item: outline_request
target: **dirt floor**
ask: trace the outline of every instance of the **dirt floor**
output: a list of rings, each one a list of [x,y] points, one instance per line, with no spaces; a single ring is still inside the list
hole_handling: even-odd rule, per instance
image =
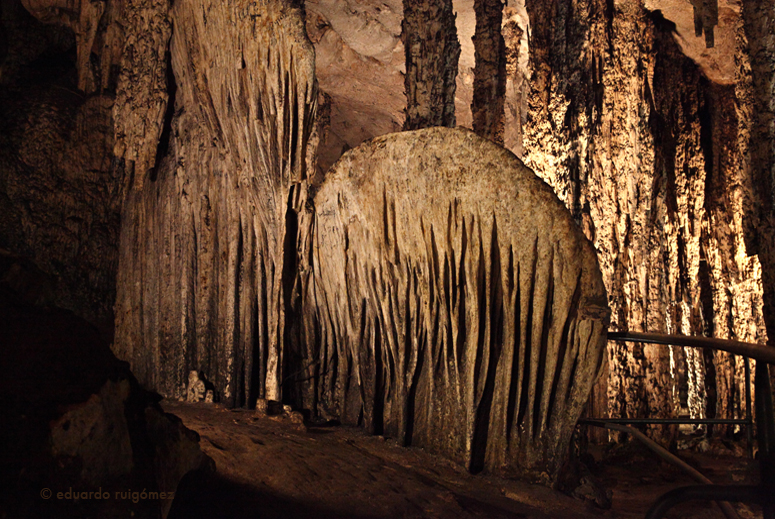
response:
[[[482,474],[473,476],[454,463],[432,456],[417,448],[403,448],[390,439],[368,435],[356,428],[340,426],[307,426],[295,423],[288,416],[267,417],[248,410],[227,410],[217,405],[162,402],[165,410],[180,417],[186,426],[200,433],[202,450],[216,461],[216,474],[187,476],[180,485],[169,519],[227,518],[531,518],[641,518],[656,497],[673,488],[694,483],[682,473],[659,460],[649,451],[634,445],[607,453],[595,452],[596,463],[587,458],[592,473],[614,493],[610,510],[597,509],[592,503],[541,487]],[[680,456],[716,483],[737,484],[753,482],[756,476],[756,464],[744,458],[727,455],[681,451]],[[714,504],[694,503],[675,508],[667,517],[696,518],[724,517]],[[742,519],[757,516],[756,509],[738,506]]]

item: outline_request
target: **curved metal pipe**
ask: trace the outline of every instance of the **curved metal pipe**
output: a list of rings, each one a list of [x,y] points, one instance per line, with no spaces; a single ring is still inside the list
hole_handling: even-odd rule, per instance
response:
[[[582,423],[598,426],[630,434],[663,459],[684,471],[697,481],[704,484],[702,487],[717,487],[712,481],[688,464],[651,439],[639,430],[629,426],[606,422],[597,422],[593,420],[582,420]],[[708,499],[716,502],[727,519],[740,519],[735,509],[725,500],[717,495]],[[665,510],[669,509],[673,505],[669,505]],[[684,487],[687,488],[696,488],[694,487]],[[661,502],[661,498],[657,502]]]

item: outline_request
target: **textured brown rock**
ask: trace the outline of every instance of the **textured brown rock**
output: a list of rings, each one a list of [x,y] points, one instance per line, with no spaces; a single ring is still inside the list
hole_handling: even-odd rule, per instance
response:
[[[434,126],[455,127],[455,100],[456,80],[460,50],[452,7],[452,0],[428,0],[422,1],[404,0],[404,18],[402,24],[402,40],[405,49],[406,63],[405,90],[407,102],[404,130],[412,130]]]
[[[21,0],[22,5],[34,16],[45,23],[56,23],[70,28],[75,34],[77,50],[78,89],[89,94],[96,90],[96,82],[90,62],[90,57],[97,32],[99,23],[105,9],[106,2],[102,1],[49,0]]]
[[[215,385],[215,397],[228,405],[252,405],[258,397],[279,400],[281,396],[284,336],[290,323],[285,314],[292,308],[296,261],[297,206],[305,199],[308,147],[316,98],[313,49],[305,33],[300,8],[285,1],[261,3],[184,0],[176,2],[171,15],[176,29],[171,39],[170,60],[176,83],[175,108],[169,131],[168,151],[142,188],[130,191],[124,206],[117,291],[115,351],[119,357],[129,360],[139,381],[169,397],[184,397],[187,372],[197,370]],[[133,107],[145,118],[143,97]]]
[[[708,81],[702,70],[715,66],[722,71],[729,69],[718,53],[698,64],[687,58],[673,33],[675,27],[657,13],[648,13],[639,1],[621,1],[610,11],[604,2],[582,3],[583,9],[571,9],[571,2],[526,2],[532,26],[530,111],[525,129],[525,162],[552,185],[596,246],[609,297],[614,327],[691,334],[706,334],[757,342],[765,339],[762,315],[761,269],[754,250],[746,245],[744,211],[755,191],[747,174],[747,122],[751,103],[746,97],[744,72],[734,88]],[[725,354],[706,355],[690,350],[610,344],[607,381],[597,389],[591,414],[621,416],[672,416],[684,402],[691,417],[744,415],[742,363]],[[667,441],[674,432],[663,430],[654,432]]]
[[[310,368],[297,377],[316,380],[314,399],[304,403],[352,424],[361,422],[371,432],[396,437],[404,444],[420,446],[465,464],[471,471],[487,470],[553,483],[567,454],[570,435],[602,361],[608,318],[605,293],[593,250],[550,189],[507,151],[465,130],[434,128],[379,137],[349,152],[334,167],[314,197],[315,219],[310,285],[305,294],[308,311],[315,308],[315,317],[307,326]]]
[[[750,131],[747,150],[750,154],[748,166],[751,183],[756,191],[752,198],[753,207],[748,214],[750,229],[757,229],[749,234],[749,246],[758,253],[761,260],[764,296],[765,321],[769,336],[775,335],[775,6],[766,2],[742,1],[742,25],[741,44],[748,59],[743,61],[743,67],[750,67],[750,73],[745,68],[743,71],[750,102],[749,111]]]
[[[121,54],[120,69],[113,116],[115,121],[115,141],[113,153],[118,159],[123,159],[126,171],[123,187],[141,189],[150,171],[155,165],[169,100],[169,41],[172,29],[169,14],[171,2],[167,0],[126,0],[122,18],[125,29],[123,36],[123,50]]]
[[[31,258],[52,276],[54,287],[51,303],[73,311],[99,326],[108,335],[112,334],[112,323],[120,200],[117,195],[120,175],[112,159],[113,135],[113,98],[109,91],[87,95],[79,90],[78,47],[75,36],[68,28],[55,23],[46,25],[33,18],[19,2],[3,2],[0,20],[9,45],[2,64],[3,72],[0,81],[0,247]],[[101,78],[99,67],[95,65],[89,73]]]
[[[499,144],[503,144],[504,125],[504,98],[506,90],[506,48],[502,32],[503,12],[503,4],[501,0],[474,0],[474,9],[476,13],[476,30],[473,38],[475,51],[474,88],[471,108],[473,120],[473,130],[478,134]]]

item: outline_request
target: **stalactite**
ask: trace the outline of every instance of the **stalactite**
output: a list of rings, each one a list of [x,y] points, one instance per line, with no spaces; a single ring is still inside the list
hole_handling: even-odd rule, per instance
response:
[[[547,185],[531,173],[511,153],[465,130],[436,128],[382,136],[347,153],[329,173],[314,198],[315,216],[309,261],[305,305],[312,315],[305,325],[310,368],[298,374],[299,384],[314,384],[314,397],[304,405],[342,420],[449,457],[475,472],[483,469],[553,484],[567,453],[569,438],[603,359],[608,314],[603,285],[593,249]]]
[[[123,13],[122,24],[125,28],[114,111],[115,133],[114,155],[125,164],[126,172],[124,190],[130,188],[141,189],[150,171],[156,164],[157,149],[162,132],[169,99],[167,90],[168,66],[167,54],[172,27],[169,17],[171,2],[167,0],[127,0]]]
[[[129,360],[137,378],[166,396],[183,396],[186,374],[198,369],[213,383],[221,400],[228,405],[251,405],[258,398],[281,399],[283,352],[289,286],[287,263],[294,258],[296,239],[287,224],[304,199],[299,193],[307,179],[308,148],[317,93],[314,78],[314,53],[304,30],[300,8],[281,0],[258,4],[247,1],[225,3],[207,0],[178,0],[171,13],[175,28],[170,45],[170,60],[176,86],[174,115],[169,124],[169,150],[146,183],[129,192],[124,207],[118,281],[116,351],[119,357]]]
[[[472,106],[473,128],[476,133],[497,143],[502,145],[504,136],[504,99],[506,88],[506,49],[502,32],[503,10],[503,0],[474,0],[474,7],[476,14],[476,27],[473,39],[475,52],[474,87]]]
[[[404,0],[404,18],[402,24],[402,40],[404,44],[406,60],[405,90],[407,99],[406,116],[404,123],[404,130],[412,130],[433,126],[455,127],[455,96],[458,61],[460,50],[455,23],[455,15],[452,8],[452,0]]]

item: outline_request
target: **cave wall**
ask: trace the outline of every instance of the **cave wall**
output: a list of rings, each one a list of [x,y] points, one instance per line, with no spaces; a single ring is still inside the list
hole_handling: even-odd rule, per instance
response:
[[[2,3],[0,103],[0,246],[31,257],[59,281],[57,303],[102,324],[112,322],[115,273],[121,247],[117,352],[135,361],[144,381],[177,395],[188,367],[201,366],[228,389],[228,401],[248,403],[259,394],[277,394],[279,368],[267,360],[286,331],[285,316],[295,305],[290,270],[295,229],[304,234],[310,214],[299,209],[306,196],[306,139],[315,140],[308,125],[315,102],[323,102],[325,140],[319,162],[324,167],[361,140],[400,128],[403,122],[401,8],[396,0],[377,6],[330,0],[309,1],[305,26],[317,51],[318,74],[327,96],[315,96],[308,64],[293,63],[298,75],[276,84],[252,70],[251,55],[238,54],[247,20],[263,28],[260,13],[240,4],[228,15],[211,6],[216,20],[227,17],[240,27],[225,39],[233,48],[210,49],[208,44],[173,35],[173,21],[206,39],[214,27],[163,0],[118,0],[75,7],[69,2]],[[683,27],[669,2],[573,0],[528,1],[505,8],[506,88],[505,143],[552,186],[596,246],[617,328],[703,334],[762,342],[775,288],[772,240],[773,111],[772,6],[755,2],[723,3],[715,39],[717,48],[736,38],[736,59],[705,62],[691,40],[673,35],[675,28],[654,9],[661,9]],[[611,344],[606,375],[600,380],[590,412],[597,415],[664,416],[686,411],[693,417],[741,415],[742,364],[727,354]],[[470,124],[469,101],[473,87],[473,2],[454,2],[461,50],[455,102],[458,123]],[[299,117],[284,118],[276,128],[256,123],[253,133],[242,132],[235,121],[259,113],[241,94],[261,99],[261,113],[289,113],[268,91],[300,84]],[[118,232],[122,201],[128,230],[119,247]],[[265,285],[278,299],[258,297]],[[219,63],[200,67],[212,53]]]
[[[745,208],[755,196],[755,188],[748,177],[746,98],[740,95],[747,76],[743,70],[734,85],[710,82],[697,63],[685,56],[674,35],[675,26],[657,11],[647,11],[640,2],[526,2],[531,24],[529,114],[524,129],[526,163],[553,186],[597,248],[612,311],[612,326],[621,329],[715,336],[755,342],[766,341],[762,311],[761,265],[745,241]],[[686,376],[688,413],[693,417],[742,415],[742,364],[727,354],[704,355],[697,350],[611,343],[607,375],[598,386],[590,412],[598,416],[647,417],[671,416],[679,412],[681,377]],[[669,429],[653,432],[667,440],[673,436]]]
[[[775,7],[771,3],[746,0],[742,2],[742,24],[739,36],[741,49],[739,61],[740,65],[739,73],[742,97],[748,102],[746,106],[747,126],[746,169],[750,179],[748,183],[756,189],[746,213],[749,222],[747,238],[749,247],[759,254],[762,263],[766,326],[770,335],[775,334],[775,230],[773,226],[775,211],[775,16]]]
[[[129,360],[139,381],[169,397],[184,397],[188,371],[199,370],[216,388],[218,398],[229,406],[251,405],[258,398],[281,399],[286,314],[295,277],[298,205],[305,200],[308,150],[317,97],[312,46],[305,32],[302,11],[297,4],[281,1],[264,4],[191,0],[176,2],[167,15],[174,25],[169,48],[169,61],[174,78],[174,101],[168,126],[160,132],[167,151],[141,183],[137,169],[124,203],[116,307],[116,338],[114,349],[119,357]],[[147,107],[142,96],[130,107],[145,119]]]
[[[403,0],[387,0],[377,3],[348,0],[307,0],[305,4],[307,33],[315,48],[316,74],[322,99],[318,107],[322,117],[319,148],[318,171],[322,175],[347,150],[355,147],[370,138],[401,130],[404,124],[407,102],[404,93],[406,66],[405,49],[402,40]]]
[[[98,326],[106,336],[112,335],[115,274],[118,257],[117,242],[119,231],[121,165],[113,158],[114,128],[113,110],[116,81],[114,47],[116,41],[103,26],[84,29],[93,19],[69,18],[69,11],[60,10],[61,17],[50,17],[45,10],[34,11],[43,21],[33,17],[20,2],[7,1],[0,5],[0,107],[0,248],[28,257],[53,277],[56,286],[50,303],[73,311]],[[84,46],[88,43],[93,50],[86,80],[83,65]],[[110,8],[104,17],[117,15]]]

